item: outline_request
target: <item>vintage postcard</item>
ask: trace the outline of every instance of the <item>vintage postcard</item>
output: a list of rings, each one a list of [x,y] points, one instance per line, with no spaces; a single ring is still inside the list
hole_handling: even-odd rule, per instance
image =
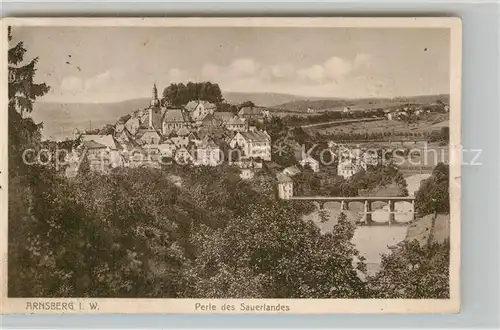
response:
[[[460,309],[460,193],[461,21],[457,18],[241,18],[7,18],[2,20],[0,192],[1,312],[23,314],[101,313],[298,314],[355,313],[458,313]]]

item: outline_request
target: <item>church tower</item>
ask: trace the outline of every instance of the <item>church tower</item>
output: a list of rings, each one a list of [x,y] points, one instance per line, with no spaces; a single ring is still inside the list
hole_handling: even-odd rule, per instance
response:
[[[153,88],[152,92],[152,96],[151,103],[150,102],[151,107],[158,107],[160,106],[160,102],[158,98],[158,93],[157,88],[155,82]]]
[[[155,83],[154,83],[152,91],[152,98],[150,103],[149,112],[149,128],[152,129],[161,129],[161,119],[162,119],[160,106],[160,102],[158,98],[158,93],[157,88]]]

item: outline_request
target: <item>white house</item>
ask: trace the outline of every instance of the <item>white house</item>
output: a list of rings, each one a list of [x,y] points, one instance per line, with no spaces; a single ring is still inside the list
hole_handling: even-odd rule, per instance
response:
[[[224,125],[227,130],[237,132],[243,132],[248,130],[248,125],[245,119],[243,118],[238,117],[234,116],[225,123]]]
[[[197,165],[201,165],[216,166],[220,164],[221,160],[221,151],[218,145],[211,139],[207,136],[206,136],[198,146],[196,154],[196,161]]]
[[[307,165],[315,172],[319,172],[319,162],[315,159],[310,156],[307,156],[307,157],[303,159],[299,162],[302,167],[304,167]]]
[[[162,143],[157,145],[157,147],[159,150],[162,157],[172,157],[174,153],[177,148],[174,142],[170,139],[163,141]]]
[[[254,176],[254,170],[251,168],[241,168],[240,178],[244,180],[252,179]]]
[[[290,177],[292,177],[300,173],[301,173],[300,169],[295,166],[290,166],[286,168],[281,172],[284,174]]]
[[[195,100],[188,102],[185,107],[186,111],[188,112],[190,116],[192,121],[197,121],[204,117],[208,114],[212,114],[214,113],[216,109],[216,105],[207,101],[203,100]]]
[[[267,132],[263,131],[257,132],[238,132],[231,140],[229,144],[231,148],[239,147],[243,150],[241,157],[244,158],[256,158],[260,157],[262,160],[269,161],[271,160],[271,139]]]
[[[347,179],[351,177],[361,169],[358,165],[354,164],[351,160],[347,160],[338,164],[337,173],[338,175],[343,177]]]
[[[286,175],[282,173],[278,173],[277,175],[278,185],[278,195],[280,199],[285,199],[285,200],[289,199],[294,196],[293,195],[293,180],[289,177]]]
[[[140,138],[140,142],[141,140],[142,144],[151,145],[158,145],[162,137],[161,136],[155,129],[151,128],[150,127]]]
[[[167,109],[163,117],[162,124],[162,135],[168,135],[174,131],[175,131],[182,127],[188,126],[189,124],[188,120],[185,117],[181,109]]]

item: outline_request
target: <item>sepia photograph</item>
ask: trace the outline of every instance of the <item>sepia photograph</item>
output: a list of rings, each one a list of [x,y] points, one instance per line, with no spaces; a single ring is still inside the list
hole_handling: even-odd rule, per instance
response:
[[[459,312],[460,224],[460,169],[461,21],[455,18],[197,18],[125,19],[55,18],[7,19],[3,21],[1,163],[0,246],[2,275],[0,307],[6,313],[445,313]]]

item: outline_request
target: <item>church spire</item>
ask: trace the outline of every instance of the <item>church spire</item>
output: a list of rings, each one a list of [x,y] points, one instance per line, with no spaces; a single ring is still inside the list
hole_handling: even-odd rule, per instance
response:
[[[160,103],[158,99],[158,93],[155,81],[152,89],[152,93],[151,106],[154,107],[158,107]]]
[[[152,97],[153,99],[157,99],[158,97],[156,84],[154,81],[154,84],[152,92]]]

